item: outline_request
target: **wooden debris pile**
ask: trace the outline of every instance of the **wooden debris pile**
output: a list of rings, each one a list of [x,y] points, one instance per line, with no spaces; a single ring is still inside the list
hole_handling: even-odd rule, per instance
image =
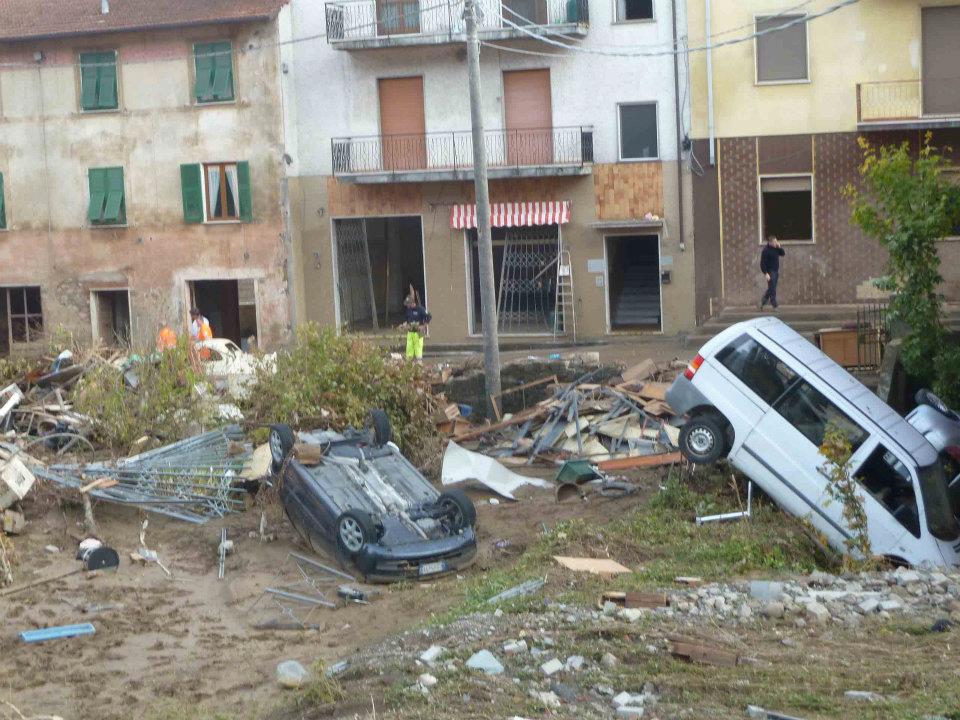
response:
[[[570,384],[558,384],[556,375],[524,384],[523,389],[545,384],[554,391],[550,397],[512,416],[497,416],[497,422],[473,427],[460,416],[459,408],[453,404],[447,406],[443,418],[437,423],[441,430],[460,442],[479,440],[485,454],[498,458],[504,464],[531,464],[537,461],[558,464],[575,459],[587,460],[602,470],[619,470],[677,462],[679,458],[675,451],[680,431],[668,423],[673,413],[666,401],[665,393],[676,373],[686,365],[677,360],[661,365],[647,360],[626,370],[607,384],[592,382],[600,369],[588,373]],[[493,398],[495,412],[498,398]]]

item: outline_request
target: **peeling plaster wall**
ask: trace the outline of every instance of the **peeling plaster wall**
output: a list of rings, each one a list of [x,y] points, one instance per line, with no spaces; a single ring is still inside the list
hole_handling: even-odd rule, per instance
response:
[[[275,22],[241,25],[224,25],[149,33],[127,33],[1,46],[0,63],[24,63],[27,67],[0,67],[0,171],[4,179],[8,230],[0,231],[0,285],[40,285],[46,330],[62,326],[83,339],[91,338],[90,290],[129,287],[134,338],[150,342],[161,318],[185,330],[189,280],[256,278],[261,344],[272,344],[285,337],[289,324],[284,233],[280,192],[283,146],[277,47],[244,51],[249,46],[276,41]],[[180,164],[242,160],[250,162],[254,222],[193,225],[184,224],[180,175]],[[204,106],[193,104],[193,43],[229,39],[233,40],[235,102]],[[119,111],[94,113],[80,112],[78,52],[105,49],[118,50]],[[87,220],[89,167],[123,166],[127,225],[119,228],[92,228]],[[44,52],[43,63],[34,63],[34,51]]]

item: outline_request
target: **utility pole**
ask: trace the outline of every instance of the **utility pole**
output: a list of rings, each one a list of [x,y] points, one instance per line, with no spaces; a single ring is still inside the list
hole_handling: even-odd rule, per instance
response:
[[[500,394],[501,389],[498,326],[494,277],[494,267],[490,220],[490,211],[487,169],[481,101],[479,47],[476,12],[476,0],[465,0],[464,17],[467,33],[467,48],[475,185],[479,264],[481,309],[484,353],[485,386],[488,409],[492,411],[492,397]]]

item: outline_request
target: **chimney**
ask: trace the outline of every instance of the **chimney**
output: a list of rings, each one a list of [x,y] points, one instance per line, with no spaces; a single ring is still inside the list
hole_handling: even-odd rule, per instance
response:
[[[110,13],[110,7],[109,0],[101,0],[101,15],[106,15]]]

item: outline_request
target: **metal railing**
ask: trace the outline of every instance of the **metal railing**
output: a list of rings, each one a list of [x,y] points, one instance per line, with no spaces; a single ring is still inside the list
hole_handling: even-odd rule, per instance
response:
[[[465,35],[463,0],[444,2],[437,0],[338,0],[326,3],[326,29],[328,41],[362,40],[409,35],[434,36]],[[478,30],[481,35],[486,31],[513,29],[503,18],[519,25],[518,15],[527,18],[531,26],[549,26],[569,24],[589,24],[589,0],[530,0],[519,2],[492,0],[478,0],[479,12]]]
[[[890,337],[889,322],[888,317],[889,307],[887,302],[874,302],[862,305],[857,308],[857,366],[861,368],[875,368],[881,365],[885,347]]]
[[[857,100],[858,122],[871,122],[918,119],[922,117],[921,80],[907,80],[905,81],[888,81],[861,83],[857,84]]]
[[[333,175],[387,172],[460,171],[473,169],[473,144],[471,131],[452,131],[420,134],[332,138]],[[488,130],[483,134],[489,168],[508,168],[558,166],[582,166],[593,162],[593,129],[589,126],[513,130]]]

